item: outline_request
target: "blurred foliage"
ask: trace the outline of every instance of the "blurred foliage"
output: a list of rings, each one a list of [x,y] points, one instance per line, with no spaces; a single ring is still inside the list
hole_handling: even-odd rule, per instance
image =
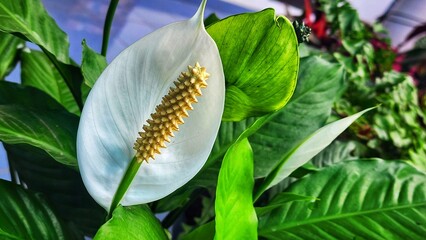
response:
[[[422,38],[417,42],[415,49],[405,54],[399,53],[397,49],[391,47],[391,42],[384,27],[379,23],[372,25],[367,24],[361,21],[356,10],[345,0],[317,0],[315,7],[316,21],[311,23],[313,27],[313,34],[311,46],[324,50],[334,57],[334,61],[339,62],[346,71],[346,90],[342,98],[335,102],[335,115],[342,117],[350,115],[369,106],[380,105],[377,111],[363,118],[351,128],[351,133],[345,135],[346,138],[361,142],[368,146],[367,151],[363,151],[364,157],[381,156],[387,159],[404,159],[412,161],[416,166],[426,170],[426,117],[424,103],[424,91],[422,87],[425,81],[413,80],[412,76],[421,72],[413,72],[413,64],[419,62],[419,58],[426,59],[426,50]],[[318,31],[318,21],[324,21],[324,29]],[[310,54],[324,54],[320,52],[310,51]],[[331,34],[322,35],[323,30]],[[309,13],[305,13],[305,22]],[[401,56],[405,57],[405,61],[401,60]],[[414,70],[424,70],[418,67]]]

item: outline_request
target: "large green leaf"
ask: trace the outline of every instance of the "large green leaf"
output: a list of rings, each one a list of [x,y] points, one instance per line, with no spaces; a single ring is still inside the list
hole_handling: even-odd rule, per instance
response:
[[[298,181],[289,188],[288,192],[303,195],[314,196],[320,199],[315,205],[308,202],[291,202],[260,218],[259,235],[269,239],[405,239],[423,239],[426,234],[426,175],[406,163],[395,161],[371,160],[360,160],[343,162],[324,169]]]
[[[52,54],[60,61],[64,63],[69,63],[68,50],[69,44],[67,35],[58,27],[56,23],[48,14],[42,5],[40,0],[15,0],[11,1],[0,1],[0,30],[20,36],[24,36],[24,38],[38,45]]]
[[[70,226],[77,235],[84,236],[94,236],[96,232],[105,219],[106,213],[91,197],[87,192],[83,184],[80,174],[76,171],[59,163],[42,150],[31,146],[22,144],[16,145],[11,145],[5,144],[9,163],[14,171],[14,176],[20,180],[18,181],[32,191],[43,193],[46,198],[50,203],[52,208],[63,221]]]
[[[309,57],[301,60],[301,64],[298,82],[295,93],[285,108],[281,110],[255,134],[249,138],[253,148],[255,161],[255,177],[264,177],[274,168],[280,159],[284,156],[303,139],[311,134],[325,123],[330,114],[332,105],[335,99],[343,89],[343,70],[339,65],[331,63],[318,57]]]
[[[216,218],[216,232],[215,239],[221,240],[224,239],[257,239],[257,219],[253,204],[253,200],[252,193],[254,184],[253,169],[253,154],[248,140],[244,138],[231,146],[227,152],[223,160],[219,175],[216,194],[215,208]]]
[[[21,76],[22,84],[26,86],[31,86],[40,89],[52,97],[62,105],[70,112],[79,115],[80,111],[78,106],[72,94],[65,81],[62,77],[60,73],[55,67],[55,66],[43,52],[31,50],[30,52],[23,52],[21,55]]]
[[[84,77],[84,83],[91,88],[92,88],[94,84],[101,74],[106,67],[107,66],[107,62],[105,57],[104,56],[97,53],[93,50],[87,45],[85,40],[83,40],[82,44],[83,48],[82,59],[81,70]]]
[[[0,105],[0,140],[9,144],[17,144],[22,143],[31,145],[43,149],[53,157],[57,161],[63,164],[73,167],[77,167],[76,150],[75,142],[78,124],[78,117],[68,113],[60,111],[48,111],[28,108],[17,105]]]
[[[276,17],[273,9],[267,9],[261,12],[236,15],[219,21],[209,26],[207,30],[218,46],[223,65],[227,85],[224,115],[222,119],[230,121],[238,121],[251,116],[258,116],[282,108],[288,101],[292,95],[295,87],[299,65],[298,42],[294,29],[290,21],[284,17]]]
[[[10,34],[0,32],[0,80],[3,80],[6,75],[13,69],[17,61],[17,55],[19,48],[23,47],[23,45],[24,41]]]
[[[138,206],[125,207],[119,206],[113,213],[112,218],[100,228],[94,239],[96,240],[119,239],[153,239],[158,240],[165,239],[165,240],[169,239],[166,234],[159,221],[155,217],[146,205],[142,205]]]
[[[40,195],[25,190],[21,187],[12,183],[0,179],[0,190],[1,194],[0,209],[0,239],[12,240],[13,239],[43,239],[45,240],[72,239],[67,231],[46,202]]]

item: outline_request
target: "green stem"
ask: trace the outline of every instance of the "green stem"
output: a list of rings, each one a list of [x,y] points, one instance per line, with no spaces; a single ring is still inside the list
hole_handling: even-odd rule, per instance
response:
[[[113,211],[116,209],[120,202],[123,198],[133,180],[139,169],[142,163],[139,163],[136,159],[136,157],[134,157],[127,168],[127,169],[123,177],[113,198],[109,212],[107,218],[108,221],[112,216]]]
[[[104,56],[106,56],[107,52],[108,45],[110,33],[110,31],[113,19],[119,0],[111,0],[107,13],[104,25],[103,34],[102,46],[101,53]]]

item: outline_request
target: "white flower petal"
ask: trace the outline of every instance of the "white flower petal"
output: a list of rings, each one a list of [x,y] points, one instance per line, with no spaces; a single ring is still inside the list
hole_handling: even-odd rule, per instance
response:
[[[218,50],[214,42],[204,29],[203,21],[204,1],[195,16],[189,20],[168,25],[139,40],[121,53],[105,70],[95,84],[88,97],[81,116],[77,144],[79,166],[82,177],[88,191],[97,202],[106,209],[110,208],[111,201],[127,167],[134,155],[133,145],[146,121],[177,78],[182,71],[186,71],[188,65],[193,65],[198,61],[211,75],[207,81],[209,87],[202,89],[203,95],[198,98],[199,103],[193,104],[194,110],[188,111],[189,115],[166,147],[161,149],[161,153],[148,163],[143,163],[121,203],[125,206],[149,202],[163,198],[190,180],[201,168],[207,159],[213,145],[219,127],[224,106],[225,84],[222,66]]]

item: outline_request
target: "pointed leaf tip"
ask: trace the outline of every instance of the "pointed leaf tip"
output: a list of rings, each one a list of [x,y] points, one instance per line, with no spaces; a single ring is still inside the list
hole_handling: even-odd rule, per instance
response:
[[[315,132],[304,140],[290,152],[287,156],[283,158],[279,165],[270,173],[264,183],[266,187],[265,190],[275,185],[290,175],[295,170],[300,167],[311,159],[325,148],[355,121],[361,116],[361,115],[377,107],[372,107],[347,117],[326,125]]]

